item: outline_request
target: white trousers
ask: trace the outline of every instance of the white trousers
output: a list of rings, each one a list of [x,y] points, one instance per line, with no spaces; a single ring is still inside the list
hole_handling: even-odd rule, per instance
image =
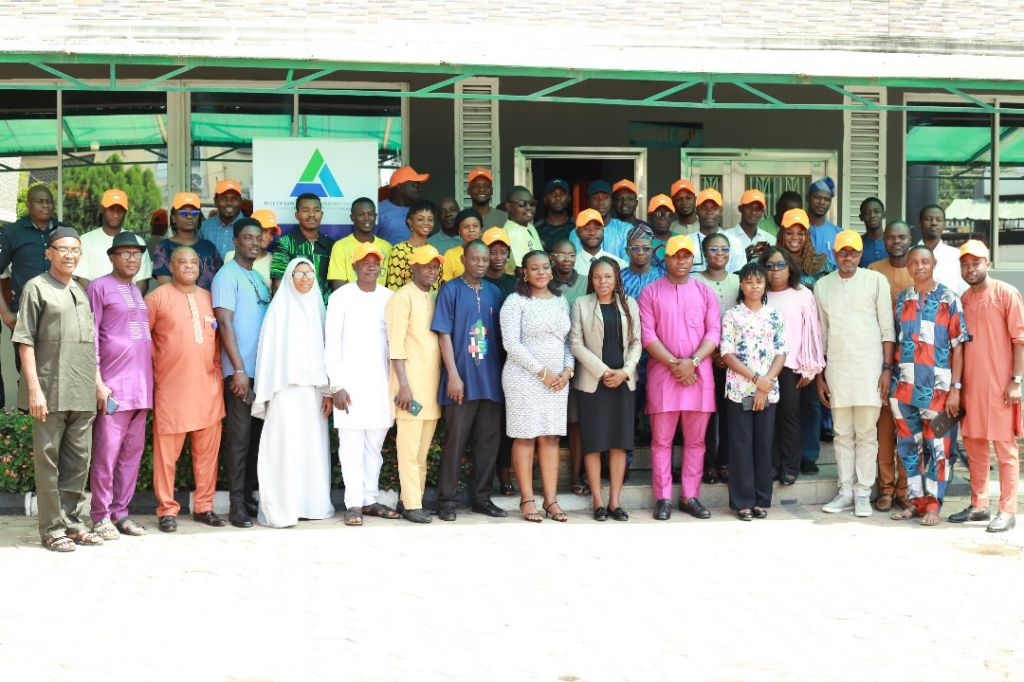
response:
[[[833,442],[838,472],[838,483],[841,494],[848,496],[869,496],[877,474],[877,456],[878,452],[877,425],[880,412],[880,406],[855,406],[851,407],[832,408],[833,422],[835,437]]]
[[[345,490],[344,495],[346,509],[366,506],[375,503],[379,490],[379,479],[382,462],[381,448],[389,429],[372,429],[368,430],[339,428],[339,458]]]

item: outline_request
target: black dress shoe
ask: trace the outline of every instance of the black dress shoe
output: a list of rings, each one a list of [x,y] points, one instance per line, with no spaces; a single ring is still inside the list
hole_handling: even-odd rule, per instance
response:
[[[245,503],[240,502],[231,504],[228,519],[232,526],[240,528],[250,528],[254,525],[247,511]]]
[[[789,474],[784,474],[779,478],[780,484],[787,486],[793,485],[797,481],[796,476]]]
[[[432,521],[431,515],[422,509],[406,510],[408,509],[402,511],[402,517],[410,522],[422,524],[431,523]]]
[[[258,503],[252,500],[247,500],[249,501],[244,502],[244,507],[247,514],[251,517],[257,517],[259,509]]]
[[[989,508],[979,509],[973,506],[969,506],[959,512],[953,514],[948,517],[948,520],[953,523],[964,523],[970,521],[979,521],[988,520],[992,517]]]
[[[224,519],[220,517],[212,511],[206,511],[208,512],[197,513],[193,513],[193,517],[194,521],[214,527],[222,527],[226,525],[226,523]]]
[[[177,529],[176,517],[172,515],[159,516],[158,527],[160,531],[167,532],[175,532]]]
[[[680,498],[679,505],[680,510],[689,514],[695,518],[702,519],[708,519],[711,515],[709,510],[702,504],[698,498],[694,497],[689,499]]]
[[[480,504],[472,504],[472,512],[486,515],[490,517],[500,518],[507,517],[507,512],[499,507],[490,500],[487,500],[486,503]]]
[[[819,469],[817,465],[814,461],[808,460],[802,460],[800,466],[800,472],[806,474],[815,474],[819,473]]]
[[[833,442],[835,437],[835,431],[831,428],[823,428],[820,432],[820,441],[825,442]]]
[[[454,506],[450,506],[446,505],[439,508],[438,515],[439,519],[443,521],[456,521],[456,510]]]
[[[755,507],[752,511],[753,517],[757,519],[764,519],[768,517],[768,512],[765,508]]]
[[[593,512],[593,519],[597,521],[604,521],[608,520],[608,512],[605,507],[601,506],[594,509]]]
[[[628,521],[629,517],[628,513],[620,506],[620,507],[613,509],[609,509],[608,513],[611,518],[617,521],[623,522]]]
[[[653,515],[654,520],[668,520],[671,515],[671,505],[670,500],[666,499],[657,499]]]

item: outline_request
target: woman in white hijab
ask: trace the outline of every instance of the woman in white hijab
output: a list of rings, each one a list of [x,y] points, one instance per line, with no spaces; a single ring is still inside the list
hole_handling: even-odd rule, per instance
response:
[[[262,328],[258,347],[253,416],[265,420],[258,455],[259,504],[258,523],[273,527],[295,526],[299,519],[320,519],[332,517],[335,511],[330,499],[330,461],[327,417],[331,411],[328,381],[324,363],[324,329],[325,309],[311,262],[303,257],[290,261],[281,284],[270,305]]]

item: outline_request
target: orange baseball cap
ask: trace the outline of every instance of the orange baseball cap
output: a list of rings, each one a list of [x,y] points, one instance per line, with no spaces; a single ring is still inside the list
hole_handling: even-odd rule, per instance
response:
[[[466,184],[470,184],[479,177],[486,178],[488,181],[493,182],[493,176],[491,171],[483,167],[477,167],[468,172]]]
[[[788,228],[798,224],[808,230],[809,227],[809,219],[806,212],[800,208],[793,208],[786,211],[783,215],[781,223],[783,228]]]
[[[281,234],[281,229],[278,223],[275,212],[269,209],[259,209],[254,211],[250,217],[258,221],[263,229],[273,229],[277,234]]]
[[[128,211],[128,199],[127,194],[122,190],[114,188],[105,191],[102,196],[100,203],[102,208],[107,208],[117,205]]]
[[[691,255],[695,255],[695,247],[693,241],[689,235],[675,235],[666,242],[665,251],[666,256],[672,256],[681,249],[687,250]]]
[[[971,239],[964,243],[960,248],[960,256],[961,258],[966,255],[971,255],[980,258],[990,259],[990,252],[987,246],[979,240]]]
[[[614,184],[612,187],[612,192],[614,193],[620,190],[625,189],[629,190],[635,194],[639,194],[637,186],[631,181],[627,179],[622,179]]]
[[[193,206],[198,209],[201,207],[201,201],[199,197],[196,193],[188,192],[180,192],[175,195],[172,202],[172,209],[177,210],[184,206],[188,205]]]
[[[670,197],[664,194],[659,194],[652,197],[648,203],[647,212],[648,214],[652,213],[659,208],[666,208],[674,213],[675,208]]]
[[[863,242],[860,234],[852,230],[844,230],[836,234],[833,247],[835,252],[839,252],[842,248],[850,248],[859,252],[863,251]]]
[[[425,182],[429,180],[431,174],[427,173],[421,174],[416,172],[411,166],[406,165],[398,169],[391,177],[389,183],[388,187],[394,187],[403,183],[412,181],[417,182]]]
[[[510,237],[504,229],[500,227],[492,227],[485,231],[480,239],[488,246],[492,245],[493,243],[500,242],[507,246],[511,247]]]
[[[755,189],[748,189],[742,194],[739,205],[743,206],[755,203],[759,203],[764,209],[767,205],[765,196],[762,191]]]
[[[382,251],[376,246],[374,242],[359,242],[353,251],[352,262],[354,264],[362,260],[370,255],[375,255],[383,263],[384,257]]]
[[[697,196],[696,203],[698,206],[707,201],[711,201],[715,203],[721,208],[723,205],[723,200],[721,195],[717,190],[710,188],[702,190]]]
[[[590,223],[595,221],[603,227],[604,225],[604,220],[601,215],[597,210],[588,208],[579,213],[576,218],[576,227],[582,227]]]
[[[673,197],[681,191],[685,190],[695,195],[697,194],[694,184],[689,179],[679,179],[671,185],[669,197]]]
[[[435,261],[440,264],[444,264],[444,258],[434,246],[429,243],[413,249],[408,262],[411,265],[425,265]]]
[[[242,190],[241,185],[238,180],[230,179],[225,179],[216,184],[215,190],[215,195],[218,195],[233,191],[241,196]]]

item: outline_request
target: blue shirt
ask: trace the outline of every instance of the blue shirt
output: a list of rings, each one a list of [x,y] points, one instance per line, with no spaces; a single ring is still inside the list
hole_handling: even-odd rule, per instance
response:
[[[863,250],[859,266],[866,269],[872,263],[887,258],[888,255],[884,247],[884,240],[871,238],[866,235],[862,235],[863,246]]]
[[[842,228],[825,219],[821,226],[811,226],[809,229],[812,244],[815,250],[826,255],[830,263],[835,265],[834,242],[835,236],[842,231]]]
[[[628,256],[626,251],[628,234],[632,229],[634,225],[612,217],[605,226],[602,245],[602,249],[628,262]],[[573,230],[569,238],[575,246],[578,253],[582,251],[582,246],[576,230]]]
[[[380,202],[377,209],[378,219],[376,235],[394,245],[409,239],[410,231],[406,222],[409,206],[399,206],[386,199]]]
[[[620,273],[624,289],[626,294],[634,299],[638,299],[642,289],[665,274],[664,269],[652,266],[647,273],[639,274],[635,273],[627,267],[621,270]]]
[[[233,260],[224,265],[213,278],[212,289],[213,307],[233,311],[232,323],[239,352],[242,358],[246,374],[250,377],[255,377],[257,352],[260,333],[270,300],[270,292],[261,276],[253,270],[246,270]],[[222,370],[225,377],[231,376],[237,369],[232,364],[226,351],[222,350]]]
[[[444,284],[438,292],[431,329],[436,333],[449,335],[452,341],[455,364],[464,385],[464,400],[489,400],[495,402],[503,402],[501,379],[501,348],[499,312],[504,298],[497,286],[485,280],[482,281],[478,299],[477,293],[461,276]],[[438,401],[442,406],[453,403],[447,396],[448,370],[442,365]]]
[[[198,236],[202,239],[206,239],[215,245],[221,258],[224,259],[227,253],[234,250],[233,235],[233,225],[240,219],[244,217],[240,210],[229,224],[225,225],[222,221],[219,214],[217,214],[204,220],[198,231]]]

